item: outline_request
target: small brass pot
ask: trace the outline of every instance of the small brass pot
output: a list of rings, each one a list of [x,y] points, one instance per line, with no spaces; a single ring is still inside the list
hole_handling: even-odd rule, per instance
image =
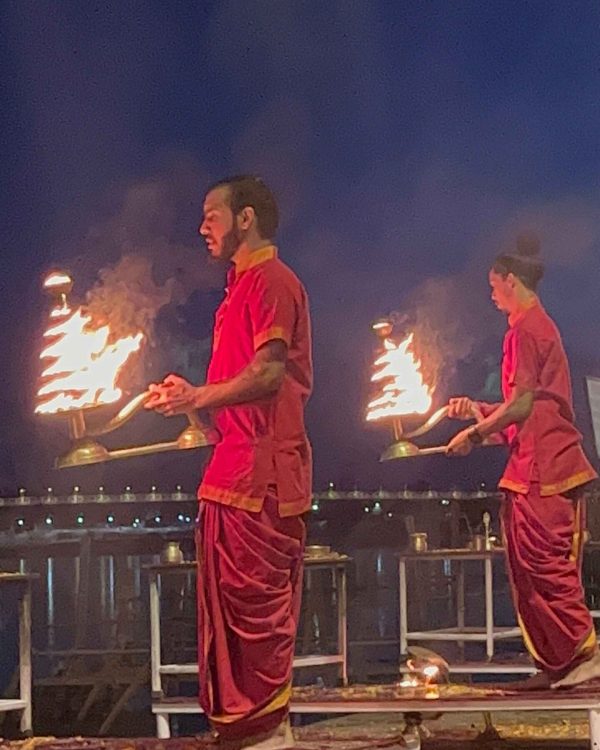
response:
[[[184,558],[182,550],[180,549],[179,542],[174,541],[170,541],[164,547],[161,554],[161,560],[163,564],[180,564],[184,562]]]
[[[427,533],[423,532],[416,532],[410,534],[410,542],[412,550],[417,553],[426,552],[428,548]]]

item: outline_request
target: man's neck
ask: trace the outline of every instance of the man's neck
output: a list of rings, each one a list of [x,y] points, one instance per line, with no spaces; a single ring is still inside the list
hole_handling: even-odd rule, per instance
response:
[[[508,320],[511,326],[525,314],[530,309],[534,306],[539,303],[539,298],[533,291],[526,289],[517,295],[516,303],[514,309],[509,313]]]
[[[265,240],[261,238],[259,238],[252,240],[244,240],[239,246],[232,258],[232,263],[237,264],[244,261],[248,256],[257,251],[272,244],[271,240]]]

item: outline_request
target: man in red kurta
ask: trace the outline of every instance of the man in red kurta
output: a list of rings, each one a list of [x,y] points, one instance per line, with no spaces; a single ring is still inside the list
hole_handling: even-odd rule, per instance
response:
[[[504,538],[515,607],[526,645],[543,675],[528,684],[533,686],[569,686],[600,676],[600,666],[593,623],[585,603],[581,577],[582,537],[585,526],[585,503],[581,488],[597,476],[581,448],[581,436],[574,423],[569,366],[557,327],[541,305],[535,291],[543,272],[537,243],[522,239],[515,255],[505,254],[497,258],[490,273],[493,302],[508,315],[509,327],[504,340],[502,368],[503,404],[476,404],[465,397],[451,400],[450,415],[460,418],[472,418],[478,411],[482,416],[477,424],[458,434],[448,445],[447,453],[464,455],[475,445],[500,432],[509,448],[509,459],[499,485],[506,493],[502,514]]]
[[[304,427],[304,408],[312,388],[311,336],[307,294],[295,274],[280,260],[272,239],[277,227],[277,208],[273,197],[263,182],[251,176],[222,181],[208,192],[204,204],[204,219],[199,229],[213,257],[230,262],[224,299],[216,313],[212,354],[205,386],[195,387],[176,376],[170,376],[155,389],[149,406],[169,415],[200,407],[214,410],[215,425],[221,435],[198,490],[200,508],[197,532],[200,701],[222,743],[228,747],[287,748],[293,744],[288,718],[294,648],[300,606],[305,528],[303,517],[311,502],[311,449]]]

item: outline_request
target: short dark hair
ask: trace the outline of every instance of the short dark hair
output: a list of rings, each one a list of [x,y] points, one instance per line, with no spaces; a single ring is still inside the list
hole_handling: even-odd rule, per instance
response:
[[[492,271],[505,278],[510,273],[517,277],[530,291],[536,291],[538,285],[544,274],[544,265],[540,258],[540,241],[536,234],[530,233],[522,233],[517,237],[515,253],[508,252],[498,255],[492,265]]]
[[[238,175],[223,179],[211,186],[208,192],[221,187],[229,187],[229,205],[235,216],[246,207],[252,207],[255,212],[258,230],[263,239],[272,239],[275,235],[279,225],[279,210],[275,199],[271,191],[261,178],[251,175]]]

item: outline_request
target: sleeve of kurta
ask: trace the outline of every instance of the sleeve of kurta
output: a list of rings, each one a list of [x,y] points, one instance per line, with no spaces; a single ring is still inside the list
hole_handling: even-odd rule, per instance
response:
[[[516,330],[512,338],[511,366],[511,370],[509,374],[509,385],[512,387],[518,387],[523,390],[530,391],[535,390],[539,380],[539,364],[538,349],[535,338],[531,333],[524,331]]]
[[[279,339],[284,341],[289,348],[291,343],[296,319],[296,308],[293,290],[285,280],[264,275],[259,275],[248,298],[248,306],[252,327],[254,350],[256,351],[269,341]]]

